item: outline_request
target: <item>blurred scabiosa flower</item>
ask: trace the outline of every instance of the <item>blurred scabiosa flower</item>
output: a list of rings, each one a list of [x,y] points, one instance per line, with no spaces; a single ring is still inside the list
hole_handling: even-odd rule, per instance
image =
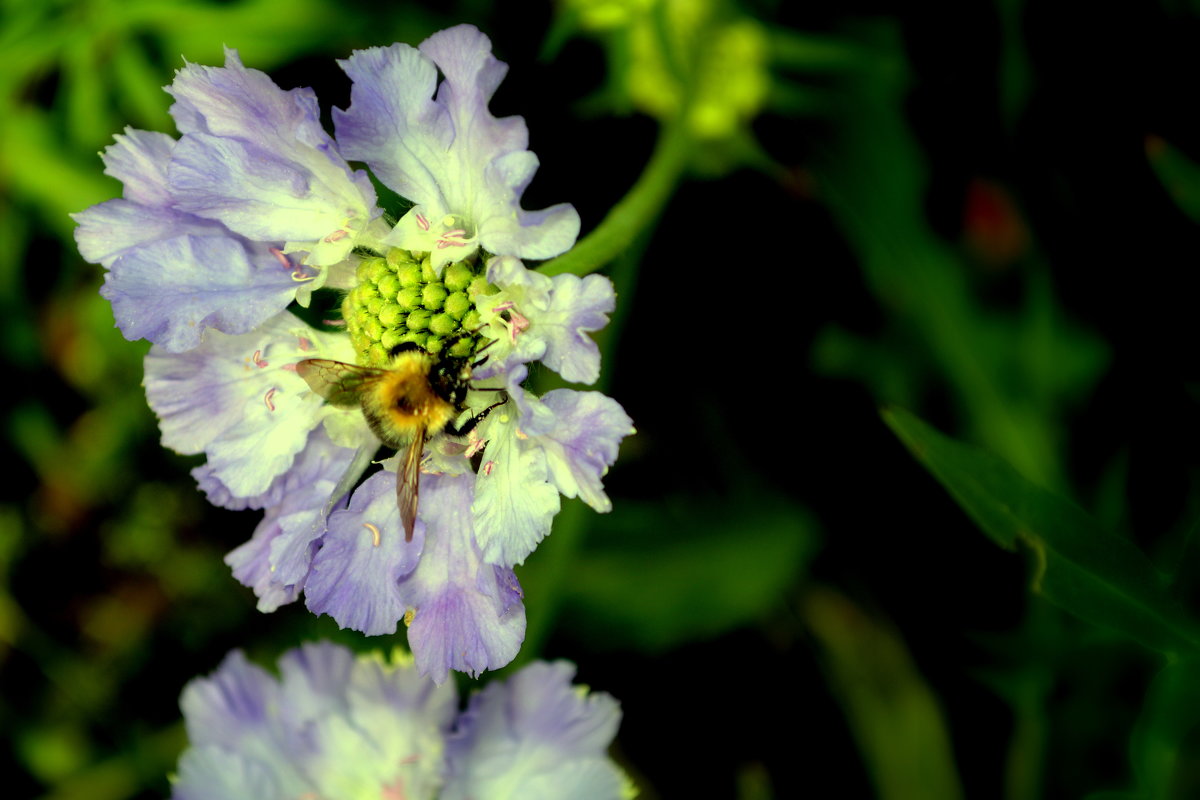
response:
[[[173,779],[173,800],[419,800],[426,798],[490,800],[544,798],[630,798],[636,793],[626,775],[605,755],[621,719],[615,699],[571,684],[575,668],[567,662],[533,662],[504,682],[494,682],[472,697],[466,710],[460,713],[453,683],[437,686],[419,677],[403,657],[388,665],[380,656],[359,656],[331,643],[313,643],[287,653],[279,660],[280,678],[248,662],[240,652],[232,652],[212,676],[192,681],[180,699],[190,742]]]
[[[527,269],[520,259],[553,257],[573,246],[580,222],[571,205],[525,212],[518,201],[537,166],[522,118],[493,118],[486,106],[506,71],[481,32],[467,24],[435,34],[416,49],[400,44],[357,52],[341,64],[353,81],[350,109],[334,111],[336,138],[321,130],[315,96],[307,89],[284,91],[229,52],[225,68],[185,66],[170,87],[181,138],[130,130],[104,154],[108,172],[125,182],[125,196],[76,214],[80,251],[109,270],[103,290],[126,337],[151,340],[144,383],[168,448],[208,458],[193,474],[212,503],[266,512],[252,539],[226,557],[237,579],[254,590],[264,612],[304,596],[308,608],[370,635],[390,634],[405,620],[417,670],[441,683],[452,669],[475,674],[511,662],[525,634],[523,595],[513,571],[548,533],[562,495],[580,498],[600,512],[611,508],[600,482],[633,424],[616,402],[597,392],[558,389],[538,398],[521,388],[530,362],[539,361],[572,382],[591,383],[599,377],[599,351],[587,333],[604,327],[616,300],[610,282],[601,276],[546,275]],[[292,311],[309,303],[313,286],[342,291],[340,327],[312,328]],[[385,220],[366,174],[350,170],[346,160],[362,161],[390,188],[415,203],[393,227]],[[403,451],[363,481],[381,441],[403,449],[397,420],[432,436],[410,461]],[[416,517],[403,518],[405,476],[420,464]],[[337,372],[341,384],[313,380]],[[433,405],[445,413],[430,423]]]

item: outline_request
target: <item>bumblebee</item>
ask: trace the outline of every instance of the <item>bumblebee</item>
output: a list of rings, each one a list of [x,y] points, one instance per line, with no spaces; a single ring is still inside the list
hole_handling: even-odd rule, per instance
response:
[[[482,364],[483,360],[472,363],[469,358],[431,354],[413,342],[405,342],[393,350],[391,364],[385,368],[356,365],[327,359],[307,359],[296,363],[297,372],[313,390],[331,404],[340,407],[360,407],[369,427],[382,443],[405,454],[397,471],[397,502],[405,532],[405,541],[411,541],[415,525],[418,498],[420,466],[426,441],[440,433],[456,436],[466,436],[494,409],[508,400],[503,390],[491,389],[504,395],[502,399],[459,424],[455,422],[467,409],[465,404],[472,370]]]

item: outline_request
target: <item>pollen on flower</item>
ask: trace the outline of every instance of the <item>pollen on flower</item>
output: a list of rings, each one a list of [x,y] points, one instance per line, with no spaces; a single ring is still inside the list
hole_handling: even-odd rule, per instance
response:
[[[277,387],[273,387],[264,395],[264,402],[269,411],[274,412],[276,408],[272,400],[273,397],[278,390]]]
[[[415,616],[416,610],[412,608],[407,609],[403,618],[404,623],[406,627],[410,627],[412,623]]]

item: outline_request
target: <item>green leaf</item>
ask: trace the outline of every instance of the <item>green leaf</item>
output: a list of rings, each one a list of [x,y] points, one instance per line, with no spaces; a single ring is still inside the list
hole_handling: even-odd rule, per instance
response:
[[[1171,195],[1177,206],[1195,222],[1200,222],[1200,167],[1164,140],[1155,136],[1151,136],[1146,139],[1145,147],[1148,160],[1163,185]]]
[[[1152,800],[1171,798],[1194,798],[1200,790],[1200,706],[1200,659],[1188,658],[1167,666],[1156,676],[1149,689],[1146,702],[1134,730],[1131,742],[1131,758],[1137,782],[1138,796]]]
[[[881,412],[885,421],[919,461],[937,478],[984,532],[999,545],[1013,551],[1019,544],[1033,552],[1036,564],[1031,588],[1062,608],[1099,627],[1120,632],[1150,648],[1165,653],[1188,653],[1200,650],[1200,630],[1167,595],[1162,579],[1145,556],[1131,543],[1100,528],[1094,520],[1070,502],[1028,481],[1000,458],[943,435],[906,411],[893,408]]]
[[[597,520],[594,540],[605,545],[580,554],[563,588],[565,611],[575,630],[586,630],[589,640],[654,652],[665,650],[687,641],[709,638],[762,617],[781,601],[804,576],[805,567],[818,545],[814,523],[797,507],[757,496],[752,503],[732,503],[711,507],[623,504],[613,515]]]
[[[920,673],[898,630],[856,606],[849,598],[832,589],[815,586],[806,591],[799,609],[815,642],[819,645],[822,665],[835,695],[845,711],[846,722],[859,747],[859,752],[880,800],[957,800],[963,796],[946,721],[933,690]]]

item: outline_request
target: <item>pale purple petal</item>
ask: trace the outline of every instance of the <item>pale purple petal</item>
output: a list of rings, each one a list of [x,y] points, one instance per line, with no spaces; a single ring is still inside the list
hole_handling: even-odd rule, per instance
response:
[[[295,747],[306,753],[316,750],[315,743],[302,738],[309,723],[337,714],[344,714],[349,707],[346,691],[356,667],[354,653],[343,647],[325,641],[305,643],[280,657],[281,689],[280,712],[286,727],[295,729],[299,735]]]
[[[604,328],[615,305],[615,295],[611,283],[605,276],[591,275],[581,278],[567,273],[550,277],[526,268],[517,258],[498,257],[488,263],[488,280],[500,288],[498,293],[477,298],[476,303],[490,337],[498,340],[489,350],[489,359],[481,375],[501,369],[511,360],[528,361],[538,359],[572,382],[592,383],[599,377],[600,357],[598,347],[587,333]]]
[[[568,381],[590,384],[598,380],[600,368],[599,349],[587,332],[603,329],[608,323],[608,315],[615,307],[615,294],[610,280],[604,276],[593,274],[580,278],[569,273],[553,276],[554,286],[549,307],[539,314],[536,319],[537,333],[546,340],[546,351],[541,360]]]
[[[310,431],[329,413],[354,413],[329,408],[294,371],[294,364],[303,358],[325,354],[343,357],[350,348],[344,336],[315,332],[289,313],[276,316],[259,329],[236,337],[215,333],[197,349],[176,355],[154,347],[146,358],[145,384],[149,403],[159,417],[165,446],[185,454],[207,452],[211,471],[234,496],[252,498],[266,493],[275,479],[291,467],[296,454],[306,445]]]
[[[397,43],[385,48],[378,47],[355,51],[350,58],[337,62],[352,80],[351,106],[348,110],[332,109],[339,144],[348,159],[365,162],[382,182],[403,196],[417,202],[448,208],[439,182],[446,169],[447,156],[456,135],[447,111],[431,101],[437,83],[437,71],[432,63],[409,45]]]
[[[297,459],[297,465],[288,473],[287,492],[283,507],[286,512],[279,517],[280,535],[272,544],[270,561],[276,580],[286,584],[301,584],[310,570],[317,538],[326,531],[326,524],[321,518],[338,481],[353,459],[356,452],[332,444],[322,429],[312,433],[319,443],[311,442]],[[339,508],[344,507],[346,498],[341,498]]]
[[[545,453],[534,440],[518,438],[518,420],[494,413],[488,419],[483,433],[488,441],[483,464],[475,480],[475,498],[472,507],[477,542],[483,558],[488,563],[505,566],[523,563],[550,531],[552,522],[560,507],[559,491],[550,483]]]
[[[259,495],[247,497],[236,496],[222,483],[216,470],[210,465],[205,464],[191,470],[191,474],[210,503],[216,506],[232,510],[260,509],[278,505],[282,498],[285,473],[277,478],[265,492]]]
[[[290,800],[291,796],[286,794],[275,779],[274,770],[268,765],[230,749],[212,744],[191,747],[181,756],[177,774],[173,779],[171,800]]]
[[[395,473],[382,471],[367,480],[354,492],[348,508],[332,514],[320,549],[315,556],[305,585],[306,605],[316,614],[328,613],[343,628],[351,628],[370,635],[393,634],[408,607],[397,583],[412,571],[421,558],[425,540],[424,526],[417,524],[412,542],[405,541],[396,500]]]
[[[148,206],[122,199],[114,199],[99,204],[71,216],[79,224],[74,233],[78,248],[85,260],[110,268],[117,259],[149,244],[188,235],[199,237],[219,237],[242,246],[249,244],[232,234],[220,223],[180,212],[165,206]],[[206,266],[203,274],[186,276],[188,280],[206,283],[212,276],[207,272],[212,266]],[[286,277],[287,273],[281,272],[280,277]],[[265,245],[261,251],[267,252]]]
[[[242,739],[260,736],[262,729],[268,726],[271,709],[278,703],[278,688],[273,677],[260,667],[249,662],[239,649],[228,654],[216,672],[209,677],[193,679],[185,688],[181,698],[181,706],[187,722],[188,737],[193,745],[216,744],[236,747]]]
[[[611,510],[611,502],[604,492],[601,479],[616,459],[621,439],[635,432],[632,421],[616,401],[598,392],[581,392],[558,388],[541,397],[541,403],[553,412],[554,428],[531,436],[545,452],[552,481],[564,496],[580,498],[595,510],[603,513]]]
[[[432,251],[435,270],[448,261],[464,258],[481,246],[491,252],[533,258],[548,258],[572,247],[579,230],[579,214],[566,203],[536,213],[520,209],[520,197],[536,170],[537,157],[527,151],[528,133],[521,117],[495,118],[486,106],[508,68],[492,56],[490,40],[471,25],[462,25],[434,34],[421,45],[419,55],[403,44],[357,52],[341,64],[354,82],[350,109],[333,111],[338,141],[348,158],[365,161],[382,181],[417,205],[399,223],[388,243],[407,249]],[[449,246],[438,238],[451,228],[464,228],[468,240],[464,246]],[[433,96],[437,65],[445,77]]]
[[[442,782],[444,741],[458,706],[453,685],[438,688],[419,678],[411,666],[389,667],[378,655],[356,658],[346,648],[319,642],[284,655],[280,662],[282,682],[246,662],[242,654],[234,652],[210,678],[193,681],[185,691],[183,705],[189,733],[193,735],[192,748],[182,757],[173,797],[199,800],[341,798],[431,798]]]
[[[309,263],[322,266],[334,264],[348,255],[356,238],[378,214],[374,192],[365,173],[353,173],[322,126],[316,97],[310,89],[282,90],[262,72],[244,67],[233,50],[227,50],[225,68],[186,66],[168,90],[178,99],[172,110],[184,135],[173,153],[168,174],[177,209],[220,221],[232,230],[255,240],[287,240],[292,248],[310,251]]]
[[[101,293],[112,302],[117,323],[128,339],[144,338],[175,351],[194,348],[210,325],[228,333],[244,332],[286,307],[296,295],[297,284],[292,278],[293,267],[282,263],[277,253],[284,240],[251,242],[235,234],[221,224],[180,210],[167,182],[168,164],[178,144],[165,135],[129,129],[103,154],[107,172],[125,182],[125,198],[108,201],[71,216],[79,223],[74,235],[82,257],[110,269]]]
[[[171,202],[167,184],[167,165],[176,140],[165,134],[126,127],[124,134],[114,135],[114,142],[101,155],[105,165],[105,173],[123,182],[123,196],[126,200],[142,205],[156,207],[167,207]]]
[[[331,139],[319,126],[319,115],[315,95],[311,89],[283,90],[263,71],[244,68],[236,50],[225,48],[225,67],[217,67],[189,64],[177,71],[175,79],[165,90],[177,100],[169,110],[182,134],[202,133],[251,141],[271,141],[283,144],[299,137],[314,146],[331,143]]]
[[[228,553],[223,561],[231,567],[233,577],[240,583],[252,589],[257,599],[256,609],[264,613],[271,613],[281,606],[296,601],[301,587],[280,583],[271,572],[270,557],[271,546],[281,532],[274,510],[268,512],[256,528],[251,539]]]
[[[230,552],[225,559],[238,581],[254,590],[260,611],[271,612],[297,598],[311,566],[318,540],[326,530],[324,517],[326,504],[338,480],[353,458],[355,451],[333,445],[323,429],[317,428],[310,435],[306,446],[289,470],[277,478],[263,498],[273,501],[250,541]]]
[[[493,682],[473,697],[448,748],[449,773],[442,800],[465,800],[480,797],[509,797],[538,800],[568,797],[616,800],[622,797],[622,773],[605,755],[621,721],[618,703],[605,693],[582,694],[571,684],[575,666],[562,661],[553,663],[534,662],[503,682]]]
[[[185,235],[150,243],[127,252],[114,262],[100,293],[112,302],[117,325],[128,340],[147,339],[171,352],[184,352],[200,345],[208,328],[231,334],[247,333],[285,308],[295,294],[295,282],[268,251],[252,252],[233,239]]]
[[[471,506],[474,478],[470,473],[459,475],[427,475],[422,478],[421,518],[425,524],[426,548],[416,569],[401,585],[401,590],[416,612],[407,634],[418,671],[440,684],[445,681],[451,669],[475,676],[487,669],[496,669],[510,662],[518,651],[525,632],[525,615],[519,583],[510,569],[484,563],[475,541]]]

